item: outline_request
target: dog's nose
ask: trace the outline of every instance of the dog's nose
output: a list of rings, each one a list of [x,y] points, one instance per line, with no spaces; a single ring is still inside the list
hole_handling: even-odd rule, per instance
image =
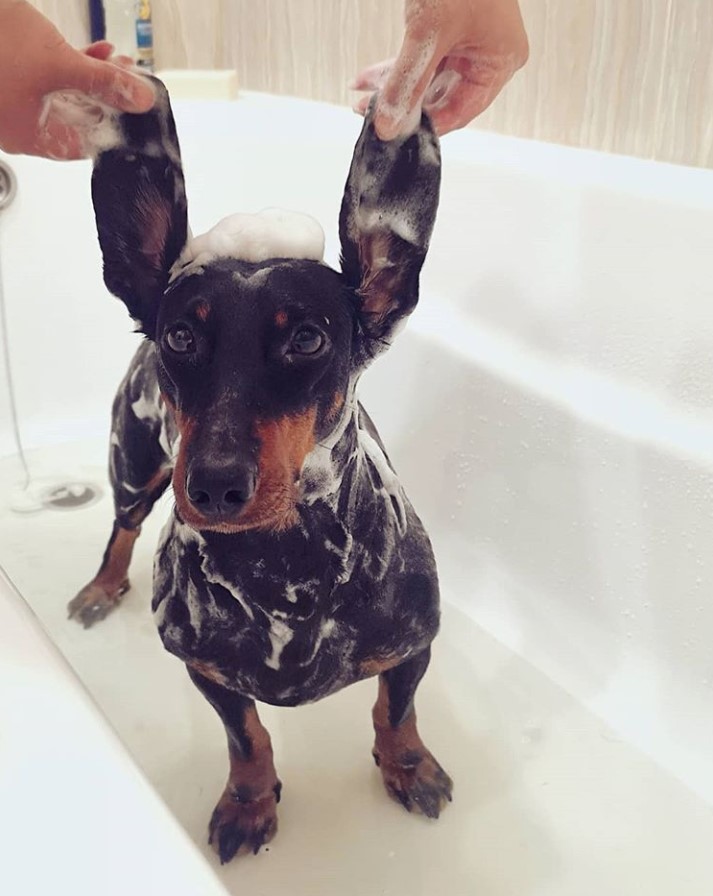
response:
[[[257,473],[255,467],[249,464],[239,464],[223,460],[203,461],[191,465],[186,480],[186,490],[189,501],[202,515],[216,518],[229,519],[236,517],[248,503],[255,493],[257,481]]]

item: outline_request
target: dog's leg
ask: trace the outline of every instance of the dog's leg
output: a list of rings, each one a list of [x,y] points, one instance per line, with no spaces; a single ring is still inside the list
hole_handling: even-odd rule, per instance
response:
[[[68,605],[69,618],[76,618],[86,629],[107,616],[119,603],[130,587],[128,572],[135,542],[141,532],[141,525],[150,512],[154,504],[163,493],[171,480],[171,468],[161,467],[143,488],[132,495],[132,506],[129,512],[120,514],[114,521],[113,529],[98,572],[91,582],[84,587]]]
[[[452,781],[424,745],[417,730],[414,697],[416,689],[428,666],[430,659],[430,646],[411,659],[379,675],[378,698],[373,710],[373,719],[376,736],[373,756],[381,771],[387,792],[409,811],[419,812],[431,818],[437,818],[447,802],[452,798]]]
[[[228,862],[237,854],[252,852],[257,854],[261,846],[273,838],[277,829],[276,805],[280,798],[281,786],[275,772],[270,736],[259,720],[254,701],[224,687],[216,681],[220,674],[201,665],[201,672],[197,672],[195,663],[193,668],[188,667],[190,677],[217,712],[224,724],[228,740],[230,768],[227,784],[210,820],[209,829],[209,841],[219,856],[222,864]]]

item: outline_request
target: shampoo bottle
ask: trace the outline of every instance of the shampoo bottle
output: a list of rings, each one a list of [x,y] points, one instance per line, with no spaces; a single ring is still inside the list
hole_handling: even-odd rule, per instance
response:
[[[149,71],[153,71],[154,62],[153,49],[153,35],[150,0],[138,0],[136,7],[136,27],[137,65]]]

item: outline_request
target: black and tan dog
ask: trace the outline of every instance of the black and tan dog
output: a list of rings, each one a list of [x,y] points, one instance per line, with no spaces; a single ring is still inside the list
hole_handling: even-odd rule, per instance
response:
[[[117,513],[114,528],[99,574],[70,604],[70,613],[88,626],[115,606],[128,587],[128,564],[141,523],[171,479],[177,506],[162,536],[155,563],[153,610],[165,648],[183,660],[193,681],[217,711],[227,730],[230,759],[229,781],[210,821],[210,838],[224,863],[238,852],[256,851],[275,834],[280,785],[275,772],[269,735],[258,719],[254,701],[290,707],[319,699],[361,679],[379,675],[374,755],[389,793],[409,809],[435,818],[451,796],[452,782],[421,741],[416,725],[414,693],[427,667],[440,620],[437,575],[429,539],[403,491],[373,425],[354,397],[358,379],[417,303],[419,279],[437,209],[441,153],[426,115],[411,137],[383,144],[368,117],[356,146],[341,208],[342,273],[314,260],[272,258],[258,264],[225,257],[171,271],[187,240],[186,200],[178,144],[167,95],[158,81],[159,102],[150,114],[118,118],[119,143],[96,157],[92,187],[106,285],[123,301],[148,338],[137,351],[114,403],[110,469]]]

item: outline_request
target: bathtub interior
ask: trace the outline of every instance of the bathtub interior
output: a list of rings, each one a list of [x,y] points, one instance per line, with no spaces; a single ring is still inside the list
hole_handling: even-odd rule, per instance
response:
[[[712,314],[713,174],[475,134],[458,134],[445,141],[443,197],[417,311],[396,345],[365,377],[361,394],[435,543],[444,594],[444,625],[418,703],[421,733],[456,781],[455,801],[436,824],[409,817],[386,799],[369,755],[372,681],[300,710],[263,709],[285,787],[278,837],[258,859],[239,860],[219,872],[228,889],[270,893],[425,893],[446,885],[455,893],[710,892],[713,876],[707,860],[713,824],[711,605],[713,522]],[[16,513],[22,475],[8,422],[7,389],[0,389],[0,561],[153,784],[206,856],[205,827],[227,771],[223,729],[178,664],[160,648],[149,611],[152,554],[171,499],[163,499],[143,529],[132,568],[132,588],[119,611],[89,633],[66,620],[65,604],[96,570],[110,528],[112,511],[104,464],[111,399],[137,341],[122,307],[101,285],[85,163],[56,168],[34,159],[12,160],[21,188],[15,204],[0,216],[0,248],[16,402],[34,485],[76,480],[100,484],[102,498],[81,510]],[[229,212],[281,205],[313,214],[327,230],[327,258],[335,262],[337,210],[359,122],[341,109],[253,95],[233,104],[177,103],[192,226],[198,233]]]

